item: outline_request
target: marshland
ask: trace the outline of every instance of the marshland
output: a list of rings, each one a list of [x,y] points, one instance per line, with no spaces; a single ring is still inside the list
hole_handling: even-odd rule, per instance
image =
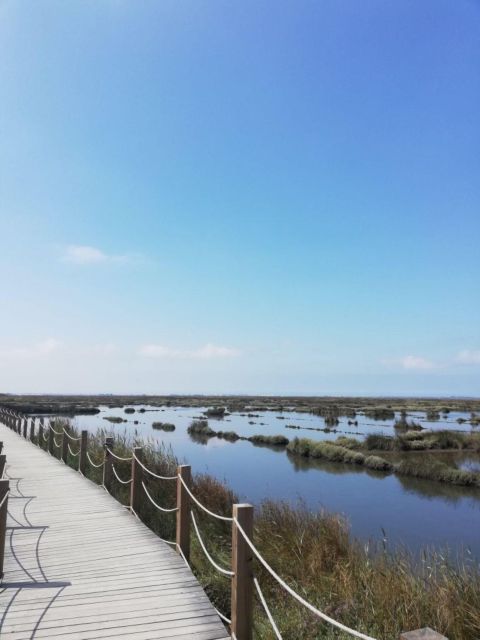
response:
[[[467,552],[480,559],[480,487],[480,431],[477,418],[480,413],[480,401],[473,399],[367,398],[309,398],[174,396],[152,397],[98,396],[2,396],[0,400],[3,404],[39,415],[64,416],[78,429],[87,429],[93,434],[102,429],[119,437],[146,439],[157,447],[169,449],[179,459],[192,465],[193,469],[224,482],[244,500],[259,504],[264,500],[285,500],[292,506],[300,500],[312,511],[324,509],[341,515],[348,521],[352,534],[362,542],[382,543],[390,550],[405,548],[418,556],[425,547],[447,550],[454,556]]]
[[[296,589],[313,604],[347,624],[380,639],[398,637],[401,630],[429,625],[454,639],[474,640],[480,631],[480,585],[479,548],[474,544],[468,546],[468,531],[479,527],[480,495],[476,488],[399,473],[395,478],[391,468],[408,455],[414,456],[409,463],[422,470],[426,455],[439,455],[449,468],[460,467],[464,455],[474,469],[479,444],[475,428],[459,430],[458,418],[468,413],[457,408],[448,421],[449,431],[444,423],[432,425],[419,410],[411,411],[417,429],[398,432],[382,413],[381,433],[367,435],[359,432],[355,438],[338,433],[350,428],[349,420],[338,414],[336,434],[321,425],[320,412],[309,414],[297,411],[246,407],[237,413],[217,408],[134,404],[122,406],[99,405],[97,414],[74,417],[50,416],[56,429],[63,426],[73,435],[86,426],[90,432],[89,447],[93,460],[102,460],[105,436],[114,435],[116,454],[127,456],[132,446],[143,445],[147,467],[169,477],[183,459],[193,464],[193,490],[202,503],[217,513],[230,515],[232,504],[246,498],[255,502],[255,543],[268,562]],[[270,578],[260,571],[264,592],[285,639],[337,638],[338,634],[304,614]],[[192,568],[219,611],[229,612],[229,582],[211,568],[193,537]],[[229,565],[230,531],[227,523],[203,517],[201,513],[195,513],[214,559],[225,567]],[[341,452],[339,456],[306,455],[295,451],[301,441],[269,433],[274,429],[287,432],[290,419],[303,420],[311,436],[302,443],[313,453],[318,446]],[[138,516],[162,538],[174,538],[175,522],[170,514],[160,514],[145,501]],[[346,450],[354,457],[370,450],[390,457],[390,469],[341,459]],[[149,490],[157,503],[175,505],[175,487],[168,483],[149,482]],[[259,607],[254,608],[255,638],[274,638]],[[362,530],[355,516],[354,503],[363,503],[366,517],[380,527],[378,532]],[[240,434],[263,425],[263,433],[247,436],[224,430],[227,419]],[[128,503],[128,489],[115,483],[114,495],[121,503]],[[355,409],[359,428],[366,429],[372,418]],[[89,466],[87,474],[92,481],[101,483],[101,472]],[[117,462],[121,476],[129,475],[129,462]],[[403,518],[413,535],[406,538],[400,523]],[[410,445],[414,442],[427,443],[420,451]],[[461,528],[447,528],[459,517]],[[76,466],[76,460],[69,455],[67,463]],[[123,423],[104,419],[117,416]],[[430,525],[422,530],[422,520]],[[224,473],[231,466],[234,474]]]

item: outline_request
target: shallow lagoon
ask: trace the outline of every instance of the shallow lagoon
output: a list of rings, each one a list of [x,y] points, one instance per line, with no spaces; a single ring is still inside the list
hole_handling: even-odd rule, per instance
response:
[[[245,500],[256,503],[268,497],[293,501],[301,499],[312,508],[324,507],[329,510],[342,513],[349,519],[354,535],[364,540],[382,541],[385,533],[388,545],[403,545],[415,551],[427,546],[448,547],[455,553],[463,547],[469,547],[475,556],[480,559],[480,490],[451,486],[426,480],[393,476],[335,463],[307,460],[270,447],[259,446],[243,441],[233,443],[213,437],[203,444],[193,440],[186,431],[191,420],[202,416],[202,409],[169,407],[161,408],[145,406],[145,413],[140,413],[138,405],[134,414],[126,414],[123,408],[100,407],[101,412],[93,416],[78,416],[74,421],[77,426],[92,431],[102,428],[115,433],[132,433],[170,446],[180,460],[190,463],[194,472],[207,472],[225,481]],[[342,417],[338,426],[330,432],[309,430],[325,427],[323,418],[304,413],[288,412],[253,412],[256,417],[234,414],[218,420],[210,418],[209,423],[214,430],[234,431],[243,436],[258,434],[296,436],[317,439],[334,439],[341,435],[352,435],[361,438],[370,433],[394,434],[393,421],[376,421],[359,414],[356,418],[359,426],[348,425],[348,419]],[[407,416],[428,429],[445,428],[470,431],[470,424],[457,424],[457,418],[469,419],[469,414],[451,413],[447,418],[428,423],[421,412]],[[479,466],[475,457],[456,454],[455,463],[463,467]],[[152,429],[152,423],[156,421],[173,423],[177,429],[169,433]],[[116,425],[104,420],[105,416],[120,416],[129,422]],[[301,426],[300,430],[286,428],[291,424]]]

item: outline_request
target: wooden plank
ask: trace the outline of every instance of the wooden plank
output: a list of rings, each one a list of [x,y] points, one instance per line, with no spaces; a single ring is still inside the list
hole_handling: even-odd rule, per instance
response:
[[[226,640],[229,636],[202,588],[178,554],[133,516],[104,490],[58,460],[0,424],[0,438],[4,443],[3,453],[7,455],[6,475],[10,478],[11,497],[9,501],[6,537],[4,589],[0,594],[0,635],[15,640],[42,638],[81,640],[112,638],[141,640],[166,638],[185,640]]]

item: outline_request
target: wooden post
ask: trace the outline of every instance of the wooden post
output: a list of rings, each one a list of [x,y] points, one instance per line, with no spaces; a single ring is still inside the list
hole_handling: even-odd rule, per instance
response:
[[[43,437],[44,425],[44,420],[42,416],[40,419],[38,438],[38,446],[43,449],[43,445],[44,441]]]
[[[231,585],[231,634],[239,640],[252,640],[253,618],[253,610],[252,606],[253,592],[253,554],[242,534],[238,529],[234,520],[232,524],[232,570],[233,574]],[[234,504],[233,509],[233,518],[237,520],[249,539],[253,540],[253,507],[248,504]]]
[[[9,490],[9,480],[0,480],[0,504],[2,505],[0,508],[0,581],[3,577],[4,573],[4,557],[5,553],[6,531],[7,514],[8,504],[8,498],[7,494]]]
[[[1,454],[0,457],[0,480],[3,476],[3,473],[5,468],[6,460],[6,456],[5,454]]]
[[[67,464],[68,454],[68,437],[64,430],[63,432],[62,441],[61,458],[64,463]]]
[[[188,465],[182,465],[177,467],[177,501],[176,536],[177,554],[180,549],[187,562],[190,556],[190,497],[181,480],[182,479],[187,487],[191,489],[191,467]]]
[[[26,440],[27,437],[28,423],[28,419],[26,416],[23,421],[23,436]]]
[[[48,439],[48,450],[49,452],[53,457],[54,453],[54,433],[51,425],[49,422]]]
[[[103,478],[103,485],[110,493],[112,484],[113,472],[112,468],[113,464],[113,458],[109,451],[109,450],[113,450],[114,442],[114,437],[108,437],[105,439],[104,450],[104,455]]]
[[[35,431],[35,417],[33,417],[31,418],[30,431],[30,441],[32,442],[34,441]]]
[[[87,451],[87,446],[88,430],[82,430],[81,435],[80,447],[79,460],[79,470],[84,476],[86,472],[86,465],[87,459],[86,455]]]
[[[143,477],[143,470],[138,461],[139,460],[143,462],[143,447],[134,447],[131,467],[132,479],[130,497],[130,505],[131,509],[135,514],[139,514],[143,491],[142,485]]]
[[[400,640],[448,640],[447,638],[439,633],[428,627],[408,632],[403,632],[400,636]]]
[[[18,416],[16,417],[15,426],[15,432],[18,434],[20,434],[21,424],[21,420],[20,416]]]

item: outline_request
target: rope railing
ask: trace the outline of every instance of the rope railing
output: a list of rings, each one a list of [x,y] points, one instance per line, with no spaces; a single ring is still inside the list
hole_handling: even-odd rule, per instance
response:
[[[190,497],[195,503],[199,507],[205,512],[216,519],[228,522],[233,522],[233,518],[221,515],[211,511],[200,502],[194,495],[188,486],[179,474],[178,477],[182,484],[185,490],[186,490]]]
[[[134,451],[133,456],[133,457],[143,470],[147,472],[148,474],[157,479],[164,480],[177,480],[178,475],[172,476],[164,476],[157,474],[153,472],[144,465],[144,464],[138,457]]]
[[[81,439],[81,437],[76,437],[72,436],[63,426],[63,434],[72,441],[80,441]]]
[[[71,448],[70,443],[68,443],[68,449],[70,453],[73,457],[76,457],[80,455],[80,450],[76,452],[74,452]]]
[[[178,511],[178,507],[172,508],[165,508],[159,505],[158,505],[149,492],[143,480],[142,480],[141,484],[144,491],[147,497],[152,504],[159,510],[165,513],[169,513],[176,512]]]
[[[93,458],[87,448],[87,431],[82,431],[82,437],[74,437],[63,427],[61,432],[57,432],[50,424],[44,425],[42,417],[36,443],[40,445],[42,440],[49,443],[48,449],[52,454],[54,446],[58,448],[63,446],[62,459],[67,463],[67,449],[73,457],[79,457],[79,471],[85,475],[85,464],[87,460],[93,468],[103,468],[102,486],[111,494],[113,477],[122,485],[131,485],[129,505],[125,505],[138,520],[144,494],[156,510],[165,513],[176,513],[176,541],[167,540],[159,536],[160,540],[174,547],[189,568],[190,540],[190,530],[192,525],[199,545],[208,562],[221,574],[231,579],[232,589],[232,604],[231,619],[215,608],[217,615],[230,627],[231,640],[244,640],[250,637],[253,623],[252,599],[255,592],[277,640],[282,640],[282,636],[256,576],[252,572],[251,560],[256,559],[278,586],[316,617],[345,633],[362,640],[375,640],[373,637],[351,628],[328,615],[309,602],[292,588],[271,566],[253,543],[253,508],[249,505],[233,505],[232,517],[221,515],[209,509],[197,497],[192,489],[191,468],[186,465],[178,466],[175,476],[163,476],[152,471],[143,461],[142,447],[136,447],[128,457],[118,455],[113,449],[114,437],[107,437],[104,446],[104,459],[98,463]],[[232,560],[231,569],[224,568],[214,560],[207,548],[194,512],[195,507],[217,520],[232,523]],[[162,480],[175,480],[177,484],[177,502],[174,508],[166,508],[157,503],[144,480],[143,472],[152,478]],[[0,409],[0,419],[5,418],[6,425],[19,434],[27,437],[26,422],[29,418]],[[121,478],[113,461],[132,462],[132,476],[127,480]],[[80,449],[76,452],[65,439],[80,442]],[[34,442],[34,419],[31,424],[30,439]],[[8,491],[0,501],[0,510],[4,505],[8,496]],[[59,444],[55,436],[64,436]]]
[[[63,435],[63,431],[56,431],[50,423],[46,426],[55,434],[53,435],[61,436]]]
[[[90,464],[95,468],[99,468],[103,466],[104,464],[104,460],[100,461],[102,462],[98,464],[93,461],[91,457],[89,452],[87,450],[86,455],[86,456]]]
[[[112,469],[113,473],[118,481],[119,482],[124,485],[127,485],[133,482],[133,478],[129,478],[131,479],[124,481],[126,480],[121,479],[117,472],[117,471],[114,465],[112,463]]]
[[[237,518],[234,518],[235,525],[241,534],[243,538],[253,553],[262,565],[285,591],[286,591],[295,599],[315,615],[320,618],[347,633],[363,640],[375,640],[374,638],[350,628],[335,620],[312,605],[289,586],[273,569],[267,562],[256,548],[242,527]]]
[[[2,508],[4,504],[7,500],[10,493],[10,489],[7,490],[7,491],[0,502],[0,509]]]
[[[114,453],[109,447],[105,446],[105,451],[106,451],[116,459],[120,461],[131,461],[133,458],[133,456],[127,457],[122,457]]]
[[[180,546],[176,544],[177,548],[177,551],[184,561],[187,567],[192,571],[191,565],[190,564],[186,558]],[[213,607],[218,616],[225,622],[229,625],[231,625],[231,619],[230,619],[221,612],[214,606],[215,607]],[[233,633],[232,635],[232,639],[234,637]]]
[[[195,518],[193,511],[191,511],[190,514],[199,543],[205,555],[214,568],[220,573],[228,577],[231,577],[235,575],[233,571],[227,570],[223,568],[215,562],[209,553],[200,534]]]
[[[266,614],[268,619],[277,639],[278,640],[283,640],[275,621],[273,617],[267,604],[260,586],[256,577],[254,577],[253,582],[263,608]]]

